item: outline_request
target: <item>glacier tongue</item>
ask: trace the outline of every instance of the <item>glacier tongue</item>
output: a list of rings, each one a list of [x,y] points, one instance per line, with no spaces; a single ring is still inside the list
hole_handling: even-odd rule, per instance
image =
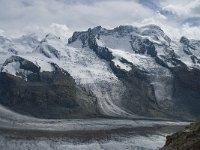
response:
[[[76,82],[94,93],[98,100],[98,105],[102,114],[110,116],[131,116],[130,114],[125,111],[120,107],[113,103],[118,101],[119,106],[120,104],[119,99],[125,89],[124,89],[123,85],[114,74],[110,68],[107,62],[103,60],[96,56],[96,55],[91,49],[87,48],[80,48],[82,47],[82,43],[78,40],[71,44],[70,43],[68,49],[68,54],[65,62],[66,62],[70,63],[61,66],[66,70],[75,78]]]

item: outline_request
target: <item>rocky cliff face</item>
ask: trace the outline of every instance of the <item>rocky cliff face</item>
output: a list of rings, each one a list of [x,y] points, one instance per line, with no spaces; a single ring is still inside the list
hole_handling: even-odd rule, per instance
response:
[[[0,95],[1,93],[0,101],[3,105],[8,107],[17,112],[22,114],[31,115],[40,118],[74,118],[93,117],[98,114],[95,96],[81,88],[77,86],[73,78],[67,72],[60,68],[55,64],[51,63],[52,69],[54,70],[50,72],[46,71],[40,72],[40,67],[25,59],[18,56],[13,56],[6,60],[2,67],[2,72],[0,76]],[[11,67],[15,67],[12,75],[7,73]]]
[[[51,103],[51,113],[60,110],[67,113],[61,117],[78,116],[81,114],[94,116],[98,114],[107,116],[118,117],[157,117],[187,119],[199,118],[200,110],[198,109],[200,106],[200,82],[199,77],[200,42],[196,40],[191,40],[183,37],[178,41],[172,41],[158,26],[152,25],[139,28],[128,26],[120,26],[111,30],[106,29],[99,26],[82,32],[75,32],[71,38],[67,41],[49,33],[44,39],[40,41],[34,36],[30,36],[17,39],[7,39],[1,36],[0,54],[1,52],[1,82],[5,84],[1,87],[2,95],[5,93],[4,86],[8,83],[15,86],[10,86],[7,90],[6,96],[2,96],[1,103],[17,111],[34,115],[36,111],[28,112],[24,104],[22,106],[21,98],[12,98],[14,89],[24,87],[32,93],[34,86],[38,87],[34,93],[38,93],[39,87],[44,87],[41,93],[34,98],[29,94],[24,98],[24,102],[31,101],[30,108],[34,99],[40,99],[39,101],[47,103]],[[50,111],[46,107],[43,116]],[[22,90],[21,95],[25,95],[26,92]],[[59,106],[55,111],[52,109]],[[37,116],[41,116],[39,111]],[[55,83],[59,85],[55,87]],[[63,109],[58,108],[64,106]],[[10,83],[10,78],[13,79]]]

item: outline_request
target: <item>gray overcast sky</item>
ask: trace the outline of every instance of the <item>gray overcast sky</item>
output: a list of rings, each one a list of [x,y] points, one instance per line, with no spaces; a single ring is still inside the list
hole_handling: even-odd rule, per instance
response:
[[[185,35],[194,38],[200,39],[200,0],[0,0],[0,33],[15,34],[45,30],[55,30],[56,33],[59,28],[61,31],[87,30],[85,29],[99,25],[110,28],[121,25],[129,24],[139,26],[150,24],[156,24],[158,25],[171,36],[178,37],[181,35]]]

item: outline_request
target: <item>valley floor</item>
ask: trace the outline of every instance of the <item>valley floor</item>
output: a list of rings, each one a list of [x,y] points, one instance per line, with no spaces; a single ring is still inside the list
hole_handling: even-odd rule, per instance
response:
[[[21,115],[9,110],[2,106],[0,106],[0,150],[67,150],[71,149],[76,150],[114,150],[112,149],[119,150],[125,149],[138,150],[154,150],[158,149],[163,146],[164,146],[167,135],[175,132],[184,128],[184,126],[190,124],[187,122],[180,122],[170,121],[143,119],[118,119],[106,118],[84,119],[63,119],[59,120],[49,119],[39,119],[31,117]]]
[[[185,122],[158,121],[148,120],[134,120],[112,119],[98,118],[100,119],[78,119],[58,120],[54,120],[34,119],[36,118],[28,119],[28,118],[16,121],[7,119],[0,119],[0,150],[44,150],[60,150],[69,149],[82,150],[86,149],[97,150],[107,150],[114,149],[119,150],[123,149],[140,150],[155,150],[161,148],[165,143],[166,135],[173,133],[181,129],[189,123]]]

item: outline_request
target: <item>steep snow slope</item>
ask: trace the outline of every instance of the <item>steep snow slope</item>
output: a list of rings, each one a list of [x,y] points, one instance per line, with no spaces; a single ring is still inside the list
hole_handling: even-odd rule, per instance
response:
[[[108,65],[106,61],[102,60],[96,56],[96,55],[91,49],[87,48],[82,48],[81,41],[77,41],[72,44],[67,45],[67,54],[61,66],[69,72],[75,79],[77,83],[83,86],[87,89],[92,91],[96,96],[98,99],[98,104],[103,114],[108,115],[114,116],[117,115],[128,115],[126,112],[119,107],[114,104],[113,101],[114,98],[117,99],[124,89],[122,84],[117,78],[112,71]]]

